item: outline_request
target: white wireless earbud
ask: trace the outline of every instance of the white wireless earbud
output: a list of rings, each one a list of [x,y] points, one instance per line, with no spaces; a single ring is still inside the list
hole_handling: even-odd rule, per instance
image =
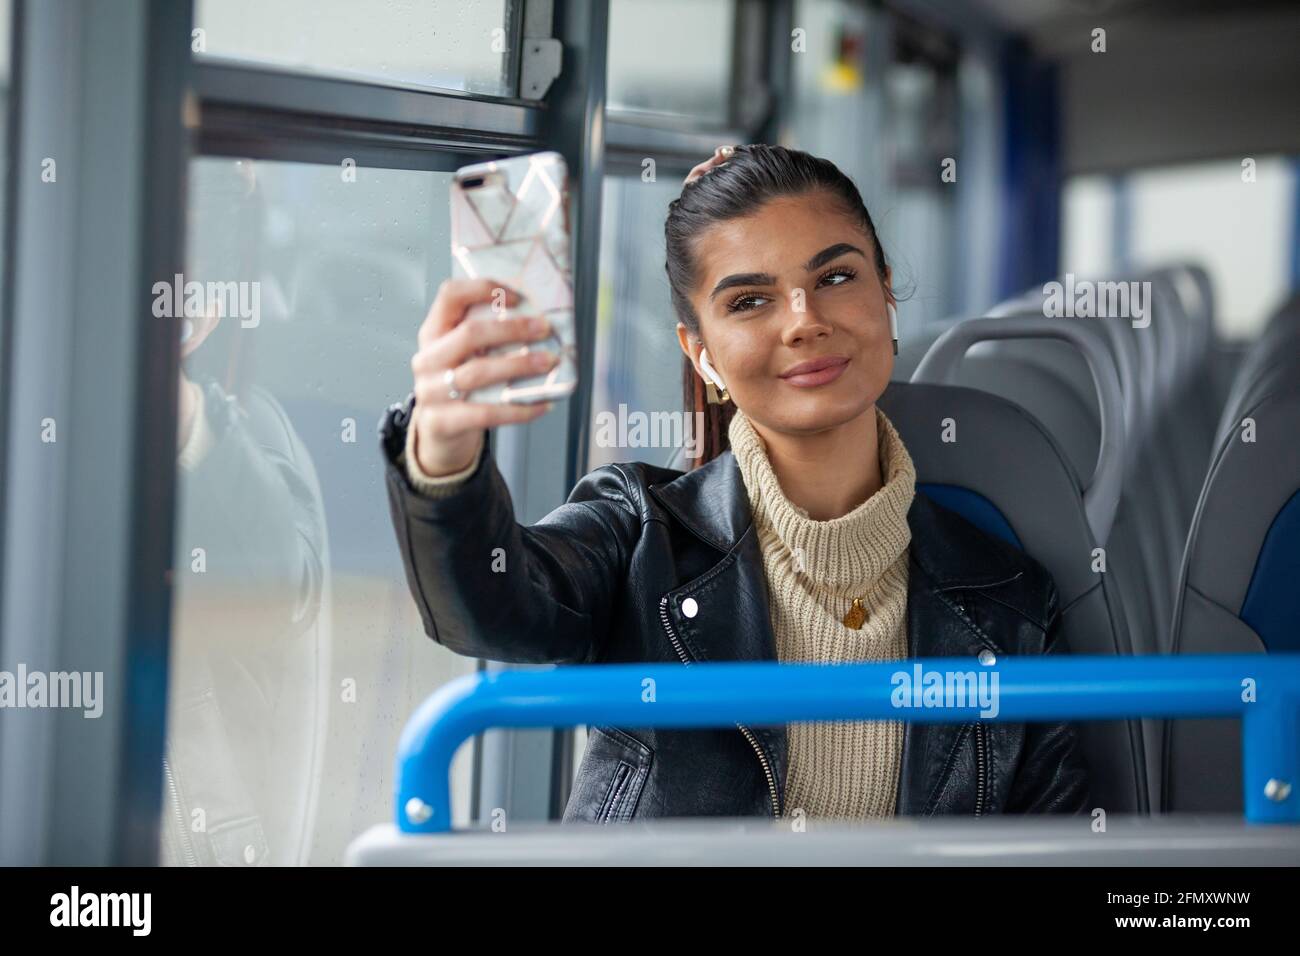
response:
[[[891,303],[887,303],[887,308],[893,342],[894,354],[898,355],[898,338],[899,340],[897,314],[895,306]]]
[[[702,349],[700,353],[700,364],[707,378],[720,389],[726,390],[726,387],[716,370],[712,365],[708,358],[706,350]]]

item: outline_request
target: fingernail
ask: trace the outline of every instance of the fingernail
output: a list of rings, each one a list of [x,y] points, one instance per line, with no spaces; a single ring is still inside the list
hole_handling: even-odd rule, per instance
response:
[[[532,332],[539,334],[547,332],[549,328],[549,324],[545,318],[539,317],[535,317],[530,320],[529,327]]]

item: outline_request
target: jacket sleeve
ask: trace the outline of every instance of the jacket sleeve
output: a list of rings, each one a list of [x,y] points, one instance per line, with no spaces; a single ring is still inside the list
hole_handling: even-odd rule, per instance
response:
[[[531,527],[516,522],[511,496],[485,442],[472,474],[436,495],[423,494],[414,484],[403,459],[413,395],[403,403],[391,406],[380,424],[390,513],[410,590],[429,638],[459,654],[515,663],[593,663],[600,658],[622,588],[628,561],[641,529],[635,494],[623,470],[610,464],[583,476],[565,503]]]
[[[179,465],[184,476],[174,554],[175,566],[184,576],[184,600],[179,602],[177,631],[183,643],[222,649],[226,653],[265,653],[272,642],[283,642],[317,627],[329,588],[329,544],[322,495],[310,454],[277,399],[255,386],[240,403],[213,382],[207,382],[199,414],[205,417],[195,428],[214,429],[181,450]],[[201,548],[204,574],[190,572]]]
[[[1087,811],[1089,800],[1089,775],[1076,728],[1072,722],[1032,722],[1025,725],[1026,731],[1024,756],[1015,778],[1007,806],[1007,813],[1049,813],[1078,814]],[[1066,653],[1060,638],[1061,632],[1058,593],[1052,581],[1048,601],[1048,622],[1045,629],[1044,655],[1054,655]]]

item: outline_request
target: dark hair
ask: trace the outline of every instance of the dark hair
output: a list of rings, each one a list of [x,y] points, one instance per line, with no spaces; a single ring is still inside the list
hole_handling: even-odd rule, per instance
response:
[[[671,202],[665,224],[666,267],[673,305],[679,319],[694,336],[700,336],[700,320],[688,298],[698,279],[694,251],[694,241],[705,230],[716,223],[748,215],[772,199],[818,191],[825,192],[859,222],[874,244],[876,269],[883,283],[888,267],[871,217],[855,184],[831,162],[801,151],[770,144],[737,145],[731,159],[683,187],[680,197]],[[705,424],[702,453],[692,461],[695,468],[709,461],[728,448],[727,430],[735,410],[734,403],[708,405],[704,385],[688,356],[683,356],[683,394],[687,414],[703,411]]]

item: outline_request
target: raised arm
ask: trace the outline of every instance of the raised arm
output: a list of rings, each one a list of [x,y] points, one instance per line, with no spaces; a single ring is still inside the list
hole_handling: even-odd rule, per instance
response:
[[[520,296],[489,278],[444,280],[418,333],[419,347],[411,362],[414,386],[406,402],[390,407],[381,426],[391,513],[409,584],[429,636],[458,653],[511,662],[577,662],[598,660],[630,552],[640,531],[639,512],[621,470],[605,467],[583,478],[564,505],[530,528],[517,524],[509,492],[491,456],[486,432],[498,425],[534,421],[550,406],[469,401],[466,397],[491,384],[532,376],[555,366],[556,356],[522,347],[503,355],[495,346],[535,343],[549,336],[548,324],[539,316],[519,314]]]
[[[623,472],[616,466],[605,466],[583,477],[565,503],[536,524],[527,527],[516,522],[510,493],[484,441],[473,472],[433,495],[421,491],[409,472],[406,457],[411,398],[388,409],[381,427],[390,510],[409,586],[429,637],[457,653],[507,662],[592,662],[599,659],[632,548],[640,532],[640,517]]]

